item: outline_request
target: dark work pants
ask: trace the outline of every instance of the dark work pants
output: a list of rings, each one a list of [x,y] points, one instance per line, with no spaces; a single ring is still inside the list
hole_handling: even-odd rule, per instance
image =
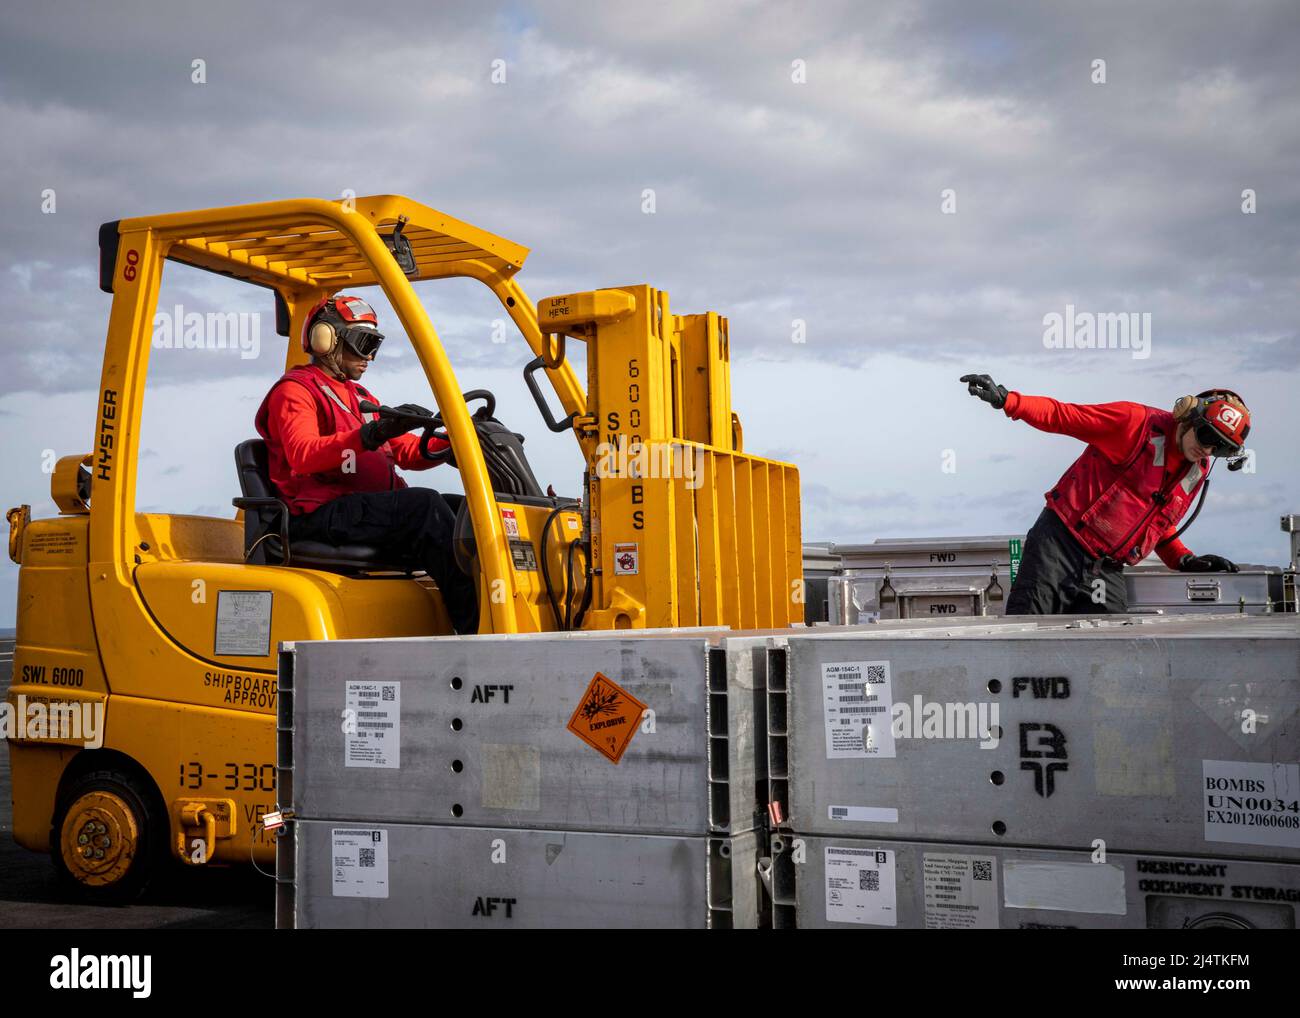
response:
[[[1006,614],[1013,615],[1122,613],[1128,611],[1127,594],[1122,565],[1106,560],[1099,562],[1083,548],[1052,509],[1045,507],[1027,537],[1017,575],[1006,604]]]
[[[463,495],[443,495],[428,488],[406,488],[393,491],[347,494],[331,501],[312,512],[290,517],[290,540],[313,540],[333,545],[360,544],[381,548],[387,561],[424,570],[437,583],[456,633],[477,633],[478,616],[477,597],[473,582],[455,564],[452,552],[452,538],[456,513],[452,504],[458,507]]]

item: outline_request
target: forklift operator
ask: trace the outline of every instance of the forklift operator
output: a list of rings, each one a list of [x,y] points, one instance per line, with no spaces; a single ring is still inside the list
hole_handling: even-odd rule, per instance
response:
[[[1128,607],[1123,565],[1135,565],[1154,550],[1167,567],[1185,572],[1237,572],[1237,565],[1218,555],[1194,555],[1179,539],[1178,524],[1200,492],[1203,501],[1212,457],[1230,457],[1229,470],[1239,468],[1252,419],[1242,399],[1230,390],[1216,389],[1178,399],[1171,412],[1131,402],[1081,405],[1006,390],[986,374],[961,376],[971,394],[1037,429],[1078,438],[1089,445],[1046,495],[1046,506],[1027,535],[1021,563],[1006,606],[1006,614],[1085,614],[1126,612]]]
[[[303,350],[311,355],[311,363],[292,368],[273,385],[257,412],[254,425],[267,444],[269,476],[290,509],[290,540],[311,540],[333,545],[362,544],[382,549],[390,560],[425,570],[437,583],[456,633],[476,633],[478,617],[475,585],[454,564],[451,546],[455,515],[446,498],[433,489],[408,487],[395,468],[425,470],[447,459],[448,441],[437,437],[427,439],[428,459],[413,431],[421,424],[362,412],[359,401],[380,402],[358,382],[383,341],[373,309],[360,298],[340,295],[322,300],[307,316],[302,336]],[[398,412],[429,417],[429,410],[405,403]]]

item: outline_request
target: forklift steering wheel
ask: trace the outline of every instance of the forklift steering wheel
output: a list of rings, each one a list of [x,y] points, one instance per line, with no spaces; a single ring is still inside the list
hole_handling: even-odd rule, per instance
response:
[[[428,446],[431,439],[436,438],[449,442],[440,409],[433,417],[421,436],[419,446],[421,454],[427,459],[440,464],[448,461],[453,453],[450,447],[437,453],[430,452]],[[495,412],[496,402],[494,394],[485,389],[475,389],[463,393],[462,397],[467,404],[480,399],[485,401],[485,406],[472,416],[493,417]]]
[[[466,404],[480,399],[485,401],[484,416],[491,417],[495,415],[496,401],[494,394],[487,390],[481,389],[477,389],[464,392],[462,397]],[[433,417],[429,426],[431,430],[445,427],[441,409]],[[476,411],[474,416],[478,416],[480,412]]]

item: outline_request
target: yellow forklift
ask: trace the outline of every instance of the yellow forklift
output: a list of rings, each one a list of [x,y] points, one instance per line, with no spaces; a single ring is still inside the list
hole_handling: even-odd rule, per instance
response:
[[[50,481],[58,517],[32,520],[28,505],[9,510],[10,556],[20,564],[14,678],[7,696],[15,717],[99,717],[98,740],[66,725],[18,725],[10,743],[16,841],[31,850],[51,852],[57,870],[92,901],[131,901],[169,854],[191,866],[272,861],[275,848],[260,819],[274,809],[277,649],[281,641],[443,635],[453,631],[433,580],[385,562],[375,548],[296,544],[288,539],[285,506],[266,473],[265,449],[256,438],[237,445],[234,518],[137,512],[135,504],[140,423],[160,281],[170,260],[270,289],[280,336],[298,336],[311,307],[339,290],[381,286],[422,364],[463,483],[455,540],[456,561],[478,585],[481,634],[711,625],[745,629],[781,627],[803,621],[798,472],[792,465],[744,454],[740,423],[731,409],[728,321],[715,313],[674,315],[665,292],[640,284],[530,301],[515,279],[528,249],[404,197],[383,195],[344,201],[290,200],[129,219],[104,224],[99,233],[101,289],[113,295],[91,452],[60,458]],[[534,354],[523,375],[549,429],[574,435],[584,462],[584,491],[574,499],[544,493],[527,463],[520,439],[494,418],[490,392],[463,393],[412,282],[455,277],[477,278],[494,293]],[[586,392],[565,353],[565,341],[587,343]],[[306,359],[299,343],[286,341],[285,369]]]

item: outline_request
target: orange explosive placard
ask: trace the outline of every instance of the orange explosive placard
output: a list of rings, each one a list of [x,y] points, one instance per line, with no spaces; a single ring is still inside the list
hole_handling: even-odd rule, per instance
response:
[[[636,732],[646,706],[603,674],[597,671],[567,725],[567,729],[617,765]]]

